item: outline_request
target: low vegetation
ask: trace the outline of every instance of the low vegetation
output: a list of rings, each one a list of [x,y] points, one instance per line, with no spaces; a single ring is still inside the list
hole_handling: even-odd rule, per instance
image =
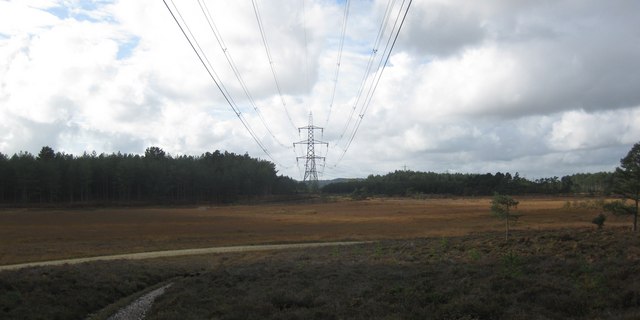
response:
[[[489,212],[491,198],[432,198],[423,200],[379,198],[373,197],[366,200],[333,199],[329,201],[274,203],[259,205],[246,205],[199,207],[128,208],[28,209],[0,209],[0,265],[28,262],[136,252],[235,245],[352,240],[403,239],[430,236],[434,237],[463,235],[478,231],[503,230],[505,223],[494,219]],[[514,227],[518,229],[581,228],[593,226],[590,221],[603,209],[581,204],[600,202],[590,198],[547,198],[519,196],[518,214],[523,215]],[[612,216],[607,219],[607,226],[629,225],[629,216]],[[566,203],[578,203],[568,209]]]
[[[570,318],[637,319],[640,315],[640,237],[616,228],[609,228],[597,232],[593,229],[545,231],[513,230],[511,243],[501,240],[498,231],[459,237],[444,237],[386,241],[357,246],[256,253],[242,253],[135,262],[120,261],[0,272],[0,319],[81,319],[132,293],[171,278],[175,284],[153,304],[147,319],[418,319],[566,319]]]
[[[390,241],[353,247],[317,249],[312,252],[294,251],[277,253],[237,265],[219,265],[207,272],[178,282],[156,301],[148,319],[197,319],[208,318],[231,319],[539,319],[597,318],[606,319],[637,319],[640,315],[640,239],[620,230],[600,231],[583,229],[570,231],[530,232],[513,232],[514,241],[507,245],[493,233],[460,237]]]
[[[598,229],[602,229],[606,220],[606,215],[602,213],[599,214],[599,215],[595,217],[592,221],[593,224],[597,225]]]
[[[113,262],[99,262],[53,267],[28,268],[14,271],[0,271],[0,319],[84,319],[89,315],[118,300],[155,284],[177,276],[185,275],[188,270],[193,270],[195,265],[185,266],[179,263],[166,262],[161,265],[153,262],[139,262],[117,261]]]

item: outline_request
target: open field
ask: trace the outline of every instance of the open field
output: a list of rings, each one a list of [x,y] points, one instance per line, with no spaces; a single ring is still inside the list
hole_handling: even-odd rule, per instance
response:
[[[246,252],[131,261],[92,262],[78,265],[30,268],[0,272],[0,319],[83,319],[89,314],[99,314],[94,319],[105,319],[141,293],[168,283],[173,284],[153,305],[146,319],[629,319],[640,319],[640,237],[624,228],[608,228],[604,230],[579,228],[563,230],[518,230],[510,242],[505,242],[501,232],[487,232],[464,236],[390,240],[353,246],[300,249],[266,252]]]
[[[93,313],[92,319],[104,319],[149,290],[173,283],[153,305],[146,319],[425,319],[640,319],[640,236],[629,232],[629,218],[608,217],[604,230],[597,230],[590,220],[600,211],[594,199],[520,198],[519,213],[523,214],[509,242],[504,241],[503,223],[489,215],[489,198],[469,199],[375,199],[364,201],[332,201],[315,203],[197,208],[124,208],[85,210],[0,210],[0,264],[172,249],[258,244],[350,240],[381,240],[352,246],[305,248],[269,251],[208,254],[156,259],[100,261],[70,265],[37,267],[0,271],[0,319],[82,319]]]
[[[489,198],[412,200],[412,199],[382,199],[351,201],[346,200],[306,203],[230,206],[190,208],[127,208],[62,210],[54,209],[5,209],[0,211],[0,265],[48,260],[128,253],[235,245],[354,240],[402,239],[424,237],[456,236],[479,232],[502,230],[503,224],[489,214]],[[593,228],[591,221],[600,210],[592,205],[595,200],[571,198],[520,198],[518,210],[523,216],[514,228],[522,230],[535,230],[584,227]],[[629,226],[629,219],[610,217],[606,226]]]

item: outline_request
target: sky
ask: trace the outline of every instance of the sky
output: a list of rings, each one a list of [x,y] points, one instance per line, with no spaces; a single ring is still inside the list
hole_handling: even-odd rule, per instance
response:
[[[11,155],[22,150],[36,154],[42,146],[78,155],[84,152],[142,154],[148,146],[158,146],[171,155],[199,155],[207,151],[224,150],[276,162],[279,173],[302,180],[305,164],[306,144],[292,145],[307,140],[307,131],[296,128],[308,126],[311,112],[314,125],[325,129],[313,131],[316,140],[329,143],[315,145],[316,156],[327,158],[317,163],[320,178],[359,177],[402,170],[462,173],[512,172],[528,178],[559,176],[585,172],[613,171],[640,135],[640,1],[561,0],[511,1],[416,0],[412,3],[396,43],[367,105],[362,103],[370,85],[382,71],[379,62],[402,1],[392,1],[390,22],[383,28],[381,46],[375,46],[389,0],[350,0],[342,51],[340,47],[346,1],[329,0],[256,0],[271,60],[264,45],[252,1],[166,1],[198,44],[199,51],[210,63],[210,70],[204,67],[162,1],[0,0],[0,152]],[[208,73],[211,69],[234,103],[229,104]],[[212,21],[221,43],[207,21]],[[247,128],[236,114],[232,105],[238,110]],[[367,73],[367,65],[373,55],[372,67]],[[360,124],[351,141],[354,124]]]

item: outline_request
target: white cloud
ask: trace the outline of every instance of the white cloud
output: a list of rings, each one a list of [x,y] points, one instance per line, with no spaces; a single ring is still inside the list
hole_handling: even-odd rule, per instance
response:
[[[35,8],[48,8],[54,6],[54,1],[2,1],[0,4],[0,34],[7,36],[35,33],[43,30],[57,22],[55,17],[47,12]]]
[[[387,1],[352,1],[345,44],[331,117],[326,123],[332,93],[343,8],[341,1],[305,1],[304,15],[299,1],[258,1],[273,60],[287,107],[295,126],[305,126],[311,110],[317,125],[326,126],[322,139],[329,142],[327,177],[360,176],[408,167],[417,170],[468,172],[518,171],[527,176],[561,175],[578,171],[611,170],[640,135],[640,45],[639,4],[627,1],[481,2],[455,1],[415,1],[390,61],[350,148],[337,168],[330,167],[339,160],[348,136],[338,139],[352,111]],[[45,144],[66,152],[143,152],[145,147],[156,144],[172,154],[195,154],[220,149],[266,158],[216,88],[161,1],[0,1],[0,152],[37,151]],[[275,140],[249,103],[195,2],[175,2],[255,134],[283,166],[280,172],[300,178],[294,157],[305,152],[291,150],[290,143],[304,139],[292,126],[283,109],[264,50],[251,2],[207,2],[221,35]]]
[[[565,151],[570,150],[590,149],[606,147],[613,143],[622,144],[634,144],[640,136],[640,127],[638,127],[640,116],[640,109],[634,108],[614,112],[610,111],[595,113],[588,113],[584,111],[572,111],[564,113],[560,119],[552,125],[552,129],[549,135],[549,144],[552,149]]]

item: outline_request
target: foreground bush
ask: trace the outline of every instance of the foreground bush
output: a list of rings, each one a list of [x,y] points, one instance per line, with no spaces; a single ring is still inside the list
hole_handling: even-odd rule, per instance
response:
[[[135,262],[117,261],[0,272],[0,319],[80,319],[124,297],[175,276],[173,285],[153,305],[146,319],[605,319],[640,319],[640,237],[611,227],[606,230],[512,231],[511,241],[507,243],[494,233],[457,237],[387,241],[349,247],[334,247],[254,253],[250,252]]]
[[[98,262],[56,267],[37,267],[14,271],[8,271],[0,272],[0,319],[84,319],[88,315],[122,298],[184,272],[181,268],[166,266],[158,266],[143,262],[132,262],[116,261],[114,262]]]
[[[609,231],[596,232],[594,231],[514,232],[512,244],[505,243],[491,234],[458,238],[432,239],[387,242],[354,247],[317,249],[312,252],[280,252],[266,258],[238,266],[220,267],[198,276],[180,281],[156,302],[148,319],[347,319],[566,319],[570,318],[639,319],[640,312],[640,239]]]

